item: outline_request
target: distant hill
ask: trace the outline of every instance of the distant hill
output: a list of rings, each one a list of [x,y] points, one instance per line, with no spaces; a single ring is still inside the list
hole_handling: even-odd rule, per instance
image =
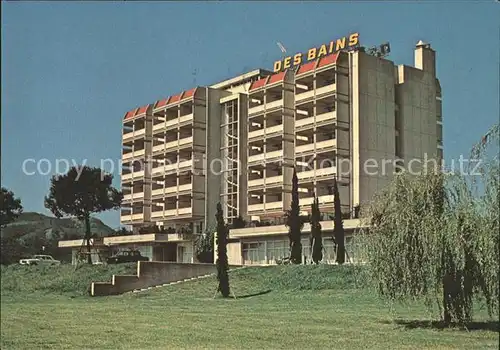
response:
[[[65,239],[74,239],[83,238],[85,233],[85,224],[74,218],[62,218],[60,219],[34,212],[27,212],[21,214],[15,222],[9,224],[1,230],[1,238],[16,238],[21,244],[36,239],[56,240]],[[115,231],[100,220],[96,218],[91,218],[91,233],[101,237],[108,236]]]

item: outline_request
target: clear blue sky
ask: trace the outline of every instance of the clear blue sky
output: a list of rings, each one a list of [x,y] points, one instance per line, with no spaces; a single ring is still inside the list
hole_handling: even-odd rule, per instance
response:
[[[355,31],[359,31],[361,44],[367,46],[389,41],[392,49],[390,60],[412,66],[414,45],[420,39],[429,42],[437,52],[437,70],[443,90],[444,146],[447,160],[469,152],[470,147],[494,123],[499,121],[499,4],[492,1],[477,3],[453,2],[405,3],[386,2],[380,3],[330,2],[305,3],[289,2],[218,2],[212,3],[132,2],[66,2],[2,2],[2,84],[1,183],[21,198],[26,211],[47,212],[43,205],[43,198],[48,192],[50,175],[23,175],[22,160],[46,158],[54,163],[56,159],[73,159],[80,164],[86,158],[89,165],[99,166],[100,159],[112,158],[118,162],[121,152],[121,125],[123,113],[135,107],[146,104],[197,85],[207,85],[255,68],[272,68],[273,62],[282,56],[275,42],[280,41],[292,53],[306,50]],[[119,212],[109,212],[99,216],[114,228],[119,225]],[[115,184],[119,187],[119,171],[115,169]]]

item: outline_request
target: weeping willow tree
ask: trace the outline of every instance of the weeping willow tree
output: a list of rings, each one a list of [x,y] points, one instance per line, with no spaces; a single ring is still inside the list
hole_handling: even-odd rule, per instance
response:
[[[476,159],[481,159],[481,167],[476,167],[477,175],[430,171],[417,176],[404,173],[396,176],[393,182],[369,204],[366,216],[369,220],[369,233],[364,237],[370,275],[376,283],[380,294],[392,300],[424,299],[428,306],[437,305],[442,319],[447,324],[455,323],[464,324],[472,320],[473,302],[479,297],[484,297],[491,318],[498,313],[499,282],[499,191],[499,171],[498,158],[485,162],[484,155],[485,145],[481,143],[473,152]],[[490,133],[490,140],[498,139],[498,133]]]

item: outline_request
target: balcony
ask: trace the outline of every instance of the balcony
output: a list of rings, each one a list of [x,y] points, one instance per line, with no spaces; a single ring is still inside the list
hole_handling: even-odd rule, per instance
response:
[[[153,153],[168,151],[173,150],[179,147],[182,147],[187,145],[191,145],[193,142],[193,138],[194,137],[190,136],[181,139],[164,143],[157,145],[152,148]]]
[[[176,118],[168,120],[165,122],[160,123],[153,126],[153,131],[154,133],[162,130],[171,129],[177,127],[178,125],[185,124],[189,124],[193,119],[193,113]]]
[[[249,188],[258,187],[269,186],[278,185],[282,184],[283,180],[283,176],[281,175],[277,175],[279,176],[268,177],[264,179],[257,179],[248,181],[248,186]]]
[[[143,221],[144,217],[144,214],[142,213],[137,213],[139,214],[134,214],[130,215],[132,216],[132,221],[139,221],[137,220]]]
[[[273,235],[281,235],[285,236],[288,232],[288,228],[284,225],[280,224],[281,225],[267,226],[255,227],[251,227],[236,229],[231,229],[229,233],[230,238],[244,238],[264,236]],[[368,226],[359,219],[345,219],[344,222],[344,229],[349,230],[345,235],[351,235],[353,230]],[[321,221],[320,223],[324,231],[332,231],[334,226],[332,220],[327,220],[325,221]],[[305,223],[301,233],[311,233],[311,228],[310,223]]]
[[[120,221],[123,223],[127,222],[131,222],[132,220],[132,215],[130,214],[128,215],[121,215],[120,217]]]
[[[124,151],[122,154],[122,160],[125,161],[133,158],[133,153],[132,151],[128,151],[128,152],[125,153]]]
[[[187,137],[186,137],[179,140],[179,147],[187,145],[191,145],[193,142],[193,137],[191,136]]]
[[[315,121],[317,126],[319,124],[323,125],[327,124],[330,122],[334,122],[336,119],[336,113],[334,112],[328,112],[326,113],[325,113],[307,118],[302,119],[298,120],[295,121],[295,129],[298,130],[306,129],[313,126]]]
[[[192,207],[186,207],[188,208],[168,209],[169,210],[154,211],[152,212],[151,217],[157,219],[171,219],[180,216],[191,215],[192,213]]]
[[[143,178],[144,176],[144,170],[140,170],[142,171],[138,171],[125,174],[122,174],[121,178],[122,182],[125,181],[130,180],[136,178]]]
[[[133,152],[133,156],[134,158],[138,158],[144,156],[145,154],[145,149],[143,149]]]
[[[309,144],[304,145],[295,147],[295,151],[296,155],[300,155],[302,153],[307,153],[322,152],[327,150],[330,148],[335,148],[336,146],[336,139],[330,139],[332,140],[327,140]]]
[[[274,151],[260,154],[254,155],[248,157],[248,163],[252,163],[261,162],[265,160],[271,160],[275,159],[280,158],[283,156],[283,150],[276,150],[278,151]]]
[[[181,171],[185,171],[190,170],[193,164],[193,160],[191,159],[192,160],[187,160],[182,162],[178,162],[171,164],[161,165],[157,167],[152,168],[152,174],[153,176],[166,174]]]
[[[134,152],[123,153],[122,156],[122,160],[124,160],[124,161],[129,159],[142,157],[143,156],[145,155],[145,149],[141,149]]]
[[[192,189],[192,184],[191,183],[177,186],[171,186],[169,187],[152,190],[152,196],[165,195],[179,193],[177,192],[191,191]]]
[[[254,212],[273,211],[278,211],[282,210],[283,206],[283,205],[282,201],[278,201],[276,202],[260,203],[258,204],[248,205],[248,212]]]
[[[123,196],[123,201],[130,201],[138,199],[141,199],[141,201],[144,197],[144,192],[137,192],[135,193],[127,194]]]
[[[321,178],[334,176],[336,173],[336,167],[329,167],[327,168],[315,169],[306,171],[298,172],[297,175],[298,179],[303,181],[306,180],[310,180],[314,179],[321,180]]]
[[[316,90],[311,90],[297,94],[296,93],[295,99],[296,103],[302,102],[306,102],[312,100],[315,95],[317,99],[318,98],[322,98],[324,96],[329,95],[336,92],[336,84],[331,84],[320,88],[316,88]]]
[[[297,94],[296,93],[295,99],[296,103],[300,102],[304,102],[313,99],[314,95],[314,90],[310,90]]]
[[[283,133],[283,124],[282,124],[262,129],[249,132],[248,137],[249,140],[257,138],[267,136],[265,137],[270,137],[274,135],[278,135]]]
[[[266,112],[268,110],[278,109],[283,107],[283,99],[279,99],[281,100],[272,101],[274,102],[269,102],[265,104],[266,108]]]
[[[145,128],[143,128],[141,129],[126,133],[123,134],[123,141],[126,142],[138,137],[144,136],[145,134]]]
[[[332,195],[325,195],[323,196],[318,196],[318,200],[319,204],[322,204],[333,203],[334,199],[334,196]],[[305,198],[301,198],[299,201],[300,206],[303,207],[305,206],[308,207],[313,203],[314,199],[314,197],[309,197]]]
[[[336,90],[336,84],[334,83],[320,88],[318,88],[316,90],[316,98],[321,98],[325,96],[333,94]]]
[[[257,106],[249,108],[248,113],[249,116],[251,116],[263,113],[264,111],[264,104],[262,104]]]
[[[142,221],[144,217],[144,214],[142,213],[139,213],[135,214],[123,214],[120,216],[120,220],[122,223],[136,221]]]

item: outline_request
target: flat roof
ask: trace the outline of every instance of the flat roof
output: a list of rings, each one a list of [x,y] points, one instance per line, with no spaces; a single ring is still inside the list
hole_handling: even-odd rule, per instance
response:
[[[261,69],[257,69],[252,71],[251,71],[235,77],[219,82],[210,86],[211,88],[218,89],[222,89],[230,86],[250,79],[256,77],[264,75],[268,75],[272,74],[272,72],[267,70]]]
[[[174,233],[153,233],[149,234],[138,234],[134,235],[114,236],[105,237],[100,240],[99,245],[114,246],[112,245],[126,244],[149,243],[156,243],[177,242],[188,241],[182,234]],[[58,242],[58,248],[69,248],[80,247],[86,244],[86,239],[78,239],[76,240],[62,240]],[[94,242],[94,239],[91,239],[91,246]]]
[[[281,225],[264,226],[254,227],[250,227],[238,229],[230,229],[229,234],[229,239],[242,238],[248,238],[281,235],[288,235],[288,227],[283,224]],[[345,219],[343,222],[343,226],[346,231],[351,231],[363,228],[367,228],[369,225],[359,219]],[[329,231],[333,231],[334,225],[333,220],[320,221],[323,232]],[[305,223],[301,232],[302,234],[311,232],[311,228],[310,223]]]

